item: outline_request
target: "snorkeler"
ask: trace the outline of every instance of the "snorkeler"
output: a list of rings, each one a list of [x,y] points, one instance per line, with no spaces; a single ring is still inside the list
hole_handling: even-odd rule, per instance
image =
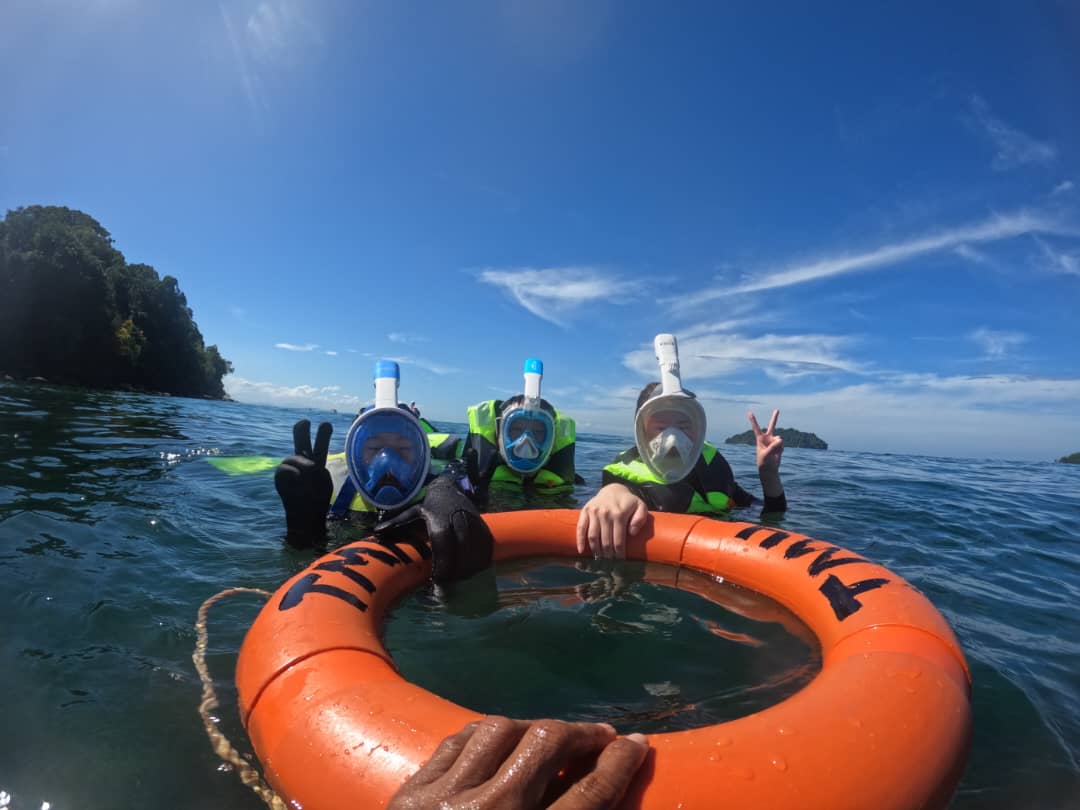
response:
[[[573,419],[557,411],[541,394],[543,364],[539,359],[529,358],[524,363],[524,393],[505,400],[488,400],[469,407],[467,412],[469,431],[464,443],[464,451],[476,453],[477,475],[474,481],[481,492],[486,493],[490,484],[524,487],[538,491],[562,491],[584,481],[576,475],[574,461],[576,438],[576,425]]]
[[[418,535],[430,540],[433,553],[433,578],[437,581],[464,578],[489,566],[493,544],[491,534],[468,494],[472,489],[467,468],[473,455],[448,463],[438,476],[432,470],[429,435],[411,410],[398,404],[399,367],[394,361],[378,361],[374,372],[375,404],[361,413],[350,427],[341,459],[348,475],[336,483],[327,462],[332,425],[321,423],[312,446],[308,419],[294,425],[294,455],[284,459],[275,472],[275,486],[286,510],[287,542],[297,548],[325,546],[327,533],[327,504],[331,504],[330,514],[347,514],[358,499],[363,505],[363,511],[379,520],[373,532]]]
[[[745,507],[757,500],[736,482],[730,465],[713,445],[705,441],[706,414],[694,395],[682,388],[675,336],[661,333],[653,341],[662,380],[646,385],[639,394],[635,419],[635,446],[620,454],[603,472],[603,487],[581,510],[577,530],[578,551],[600,557],[625,557],[626,538],[645,528],[649,510],[723,516],[733,507]],[[756,437],[757,465],[764,496],[763,513],[786,511],[787,503],[779,473],[784,440],[774,433],[779,412],[774,410],[767,429],[762,431],[753,413],[748,415]]]

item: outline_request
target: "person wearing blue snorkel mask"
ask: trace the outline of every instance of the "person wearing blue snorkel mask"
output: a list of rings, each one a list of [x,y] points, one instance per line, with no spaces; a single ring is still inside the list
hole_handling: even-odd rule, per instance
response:
[[[375,368],[375,403],[356,418],[347,434],[344,453],[328,457],[332,426],[322,422],[312,447],[309,422],[303,419],[294,426],[294,455],[281,462],[275,474],[275,486],[285,506],[288,544],[300,548],[326,546],[328,510],[331,518],[360,513],[374,518],[372,531],[415,540],[429,539],[433,554],[433,578],[439,582],[466,577],[489,566],[493,541],[470,496],[469,461],[475,469],[474,453],[448,463],[441,471],[433,470],[430,433],[416,415],[398,402],[399,369],[396,362],[380,361]],[[440,441],[439,448],[457,442]]]
[[[635,447],[622,453],[603,470],[603,488],[581,509],[576,537],[579,553],[611,558],[625,556],[626,538],[642,530],[646,523],[649,510],[719,516],[726,515],[731,508],[748,506],[758,500],[738,484],[728,463],[715,447],[705,441],[706,419],[704,410],[693,394],[681,388],[677,344],[673,335],[661,334],[653,341],[663,382],[650,383],[640,392],[635,419]],[[779,412],[775,410],[766,430],[761,429],[752,413],[748,415],[756,437],[758,471],[764,495],[763,513],[786,511],[787,503],[779,472],[784,440],[774,433]]]
[[[465,441],[465,452],[474,452],[476,456],[477,476],[475,482],[480,490],[486,493],[488,487],[504,485],[544,492],[564,492],[583,480],[575,473],[574,458],[576,439],[576,426],[574,420],[560,413],[540,395],[543,365],[539,359],[529,358],[524,363],[524,393],[505,400],[489,400],[467,408],[469,433]]]

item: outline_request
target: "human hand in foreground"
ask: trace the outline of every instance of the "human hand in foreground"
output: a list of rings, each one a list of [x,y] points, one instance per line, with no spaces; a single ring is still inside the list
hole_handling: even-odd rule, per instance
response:
[[[637,534],[644,528],[648,519],[648,511],[643,500],[621,484],[613,483],[605,486],[581,508],[577,525],[577,552],[583,555],[590,551],[596,557],[625,559],[627,538]]]
[[[432,578],[437,584],[467,578],[490,566],[493,554],[494,538],[475,505],[450,476],[440,476],[428,486],[423,501],[410,507],[397,516],[376,525],[373,530],[376,536],[412,540],[429,540],[432,551]]]
[[[275,487],[285,507],[287,529],[286,540],[295,547],[304,548],[321,544],[326,538],[326,517],[333,488],[331,477],[326,467],[326,459],[333,428],[329,422],[320,423],[313,448],[311,443],[310,422],[304,418],[294,425],[294,455],[287,458],[277,467],[275,474]]]
[[[595,766],[546,808],[550,810],[601,810],[617,806],[649,750],[647,740],[640,733],[618,738],[613,728],[607,724],[571,723],[554,720],[528,721],[489,716],[466,727],[442,742],[425,765],[405,782],[389,803],[388,810],[529,810],[544,807],[545,795],[558,774],[570,761],[595,758]]]

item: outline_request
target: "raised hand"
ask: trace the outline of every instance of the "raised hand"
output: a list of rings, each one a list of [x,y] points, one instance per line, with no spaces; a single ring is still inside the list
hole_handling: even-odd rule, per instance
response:
[[[617,738],[614,729],[607,724],[571,723],[554,720],[524,721],[492,716],[466,726],[463,730],[443,741],[428,761],[397,791],[387,810],[426,810],[437,807],[448,810],[530,810],[546,806],[551,810],[601,810],[616,807],[648,752],[647,740],[640,733]],[[596,765],[550,805],[543,802],[548,789],[566,765],[584,760]]]
[[[326,540],[326,517],[333,488],[332,479],[326,467],[327,455],[333,428],[329,422],[321,422],[312,448],[309,420],[303,419],[294,424],[294,454],[283,461],[275,471],[275,487],[285,507],[287,528],[286,540],[295,547],[302,548],[320,545]]]
[[[779,410],[774,410],[767,429],[762,431],[753,413],[748,414],[756,439],[757,466],[760,473],[778,472],[783,450],[783,439],[778,435],[774,435],[779,414]]]

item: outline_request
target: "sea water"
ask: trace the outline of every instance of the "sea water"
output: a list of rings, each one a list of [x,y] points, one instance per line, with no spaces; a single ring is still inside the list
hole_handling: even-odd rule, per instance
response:
[[[233,585],[273,589],[314,559],[282,544],[283,514],[269,473],[230,477],[205,462],[210,455],[289,455],[292,423],[302,417],[334,423],[334,449],[344,440],[350,416],[207,401],[0,383],[0,729],[0,807],[34,810],[122,810],[126,808],[258,808],[264,806],[212,752],[196,712],[201,690],[191,659],[196,609],[205,598]],[[1066,808],[1080,805],[1080,467],[1059,464],[788,449],[782,469],[791,509],[776,525],[841,545],[890,568],[922,590],[945,615],[960,639],[973,673],[974,745],[952,808]],[[803,686],[821,663],[797,620],[761,621],[755,596],[715,579],[702,584],[710,599],[658,586],[643,564],[560,563],[538,559],[515,562],[454,590],[420,590],[402,602],[388,625],[387,643],[410,678],[476,710],[609,720],[622,730],[664,731],[716,722],[765,707]],[[256,596],[224,600],[211,614],[208,660],[220,698],[219,726],[246,753],[251,751],[238,721],[233,674],[242,637],[262,604]],[[558,506],[586,499],[599,486],[600,470],[629,440],[580,434],[577,468],[588,482]],[[753,448],[722,446],[740,481],[756,492]],[[758,520],[752,508],[738,518]]]

